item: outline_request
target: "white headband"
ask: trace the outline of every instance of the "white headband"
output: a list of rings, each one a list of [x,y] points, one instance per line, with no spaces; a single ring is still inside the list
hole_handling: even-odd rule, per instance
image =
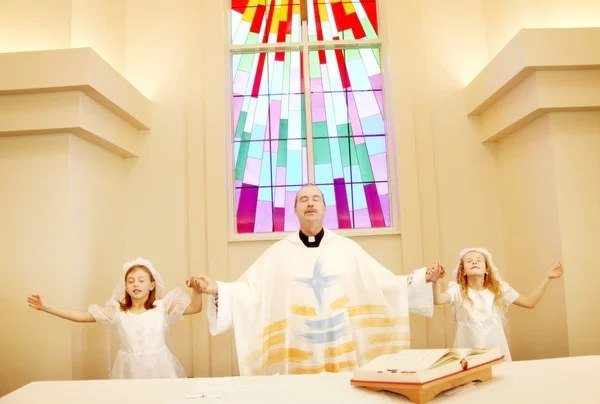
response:
[[[155,298],[158,300],[164,297],[164,293],[165,289],[163,280],[159,272],[155,269],[150,261],[141,257],[139,257],[129,262],[128,262],[123,265],[123,274],[115,287],[111,298],[119,302],[124,300],[125,294],[125,281],[124,276],[131,267],[138,266],[145,266],[151,273],[155,282]]]
[[[492,258],[492,255],[487,249],[479,247],[473,247],[469,248],[465,248],[460,251],[459,255],[459,259],[457,264],[453,272],[452,279],[458,283],[458,271],[463,258],[467,254],[471,252],[478,252],[486,257],[497,281],[500,282],[502,281],[498,268],[495,265]]]

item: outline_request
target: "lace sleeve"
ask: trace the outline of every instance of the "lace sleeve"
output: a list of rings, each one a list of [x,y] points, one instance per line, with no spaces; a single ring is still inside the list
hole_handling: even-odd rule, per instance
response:
[[[503,281],[501,283],[501,287],[503,296],[503,300],[506,305],[510,305],[519,297],[519,293],[514,289],[507,283],[507,282]]]
[[[117,314],[120,309],[119,303],[115,299],[111,299],[106,302],[104,306],[102,307],[96,304],[89,306],[88,311],[94,318],[96,322],[100,324],[105,327],[112,327],[116,325],[117,319]]]
[[[163,309],[165,313],[167,320],[167,324],[170,325],[179,321],[183,320],[183,314],[185,310],[191,302],[189,295],[183,292],[180,288],[176,288],[169,292],[162,300]]]
[[[446,292],[450,297],[450,305],[460,305],[462,302],[462,297],[460,288],[461,288],[459,284],[453,281],[452,281],[448,283],[448,288]]]

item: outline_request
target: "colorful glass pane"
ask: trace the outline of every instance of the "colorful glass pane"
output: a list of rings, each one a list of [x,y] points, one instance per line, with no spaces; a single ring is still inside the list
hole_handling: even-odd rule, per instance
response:
[[[379,50],[375,48],[364,49],[340,49],[311,51],[309,55],[310,67],[313,143],[315,183],[322,188],[331,189],[326,198],[329,207],[324,225],[331,228],[390,227],[390,211],[386,144]]]
[[[269,43],[299,42],[301,38],[300,29],[301,25],[300,16],[300,0],[231,0],[231,40],[234,45],[246,44]]]
[[[352,40],[369,39],[378,39],[377,5],[376,0],[307,0],[308,5],[307,9],[308,13],[308,37],[310,41]]]
[[[298,51],[284,52],[268,52],[232,55],[233,89],[233,124],[237,229],[238,233],[284,231],[297,229],[298,225],[293,210],[294,198],[290,199],[290,193],[295,195],[300,186],[308,181],[305,112],[301,63],[302,54]]]

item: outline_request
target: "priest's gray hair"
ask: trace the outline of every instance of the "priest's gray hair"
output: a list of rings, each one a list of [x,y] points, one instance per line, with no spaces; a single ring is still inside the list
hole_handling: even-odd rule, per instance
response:
[[[295,199],[294,208],[296,208],[298,200],[298,194],[302,188],[309,186],[312,186],[317,188],[321,194],[322,200],[323,200],[323,204],[326,205],[326,203],[325,198],[323,193],[318,186],[313,183],[307,183],[303,184],[297,193]]]

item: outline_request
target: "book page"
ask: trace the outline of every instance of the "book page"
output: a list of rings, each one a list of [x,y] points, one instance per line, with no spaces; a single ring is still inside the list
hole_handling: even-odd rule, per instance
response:
[[[396,354],[384,355],[374,360],[364,367],[365,370],[383,371],[392,370],[392,369],[401,372],[415,372],[428,369],[434,365],[442,357],[448,353],[449,349],[432,349],[430,350],[404,350]]]
[[[431,368],[437,368],[452,362],[457,362],[461,360],[462,358],[460,355],[455,352],[449,352],[441,358],[432,365]]]
[[[464,356],[464,358],[470,358],[478,355],[485,354],[491,352],[491,350],[489,349],[470,349]]]
[[[486,353],[490,351],[489,349],[464,348],[453,348],[451,351],[455,352],[458,359],[466,359],[471,358],[478,355]]]
[[[455,354],[455,356],[459,359],[463,359],[475,354],[478,354],[482,352],[485,352],[485,350],[481,350],[469,348],[453,348],[452,350]]]
[[[434,368],[442,366],[452,362],[459,361],[465,359],[469,360],[482,354],[488,353],[488,349],[462,348],[453,348],[448,351],[448,353],[441,358],[431,367]]]

